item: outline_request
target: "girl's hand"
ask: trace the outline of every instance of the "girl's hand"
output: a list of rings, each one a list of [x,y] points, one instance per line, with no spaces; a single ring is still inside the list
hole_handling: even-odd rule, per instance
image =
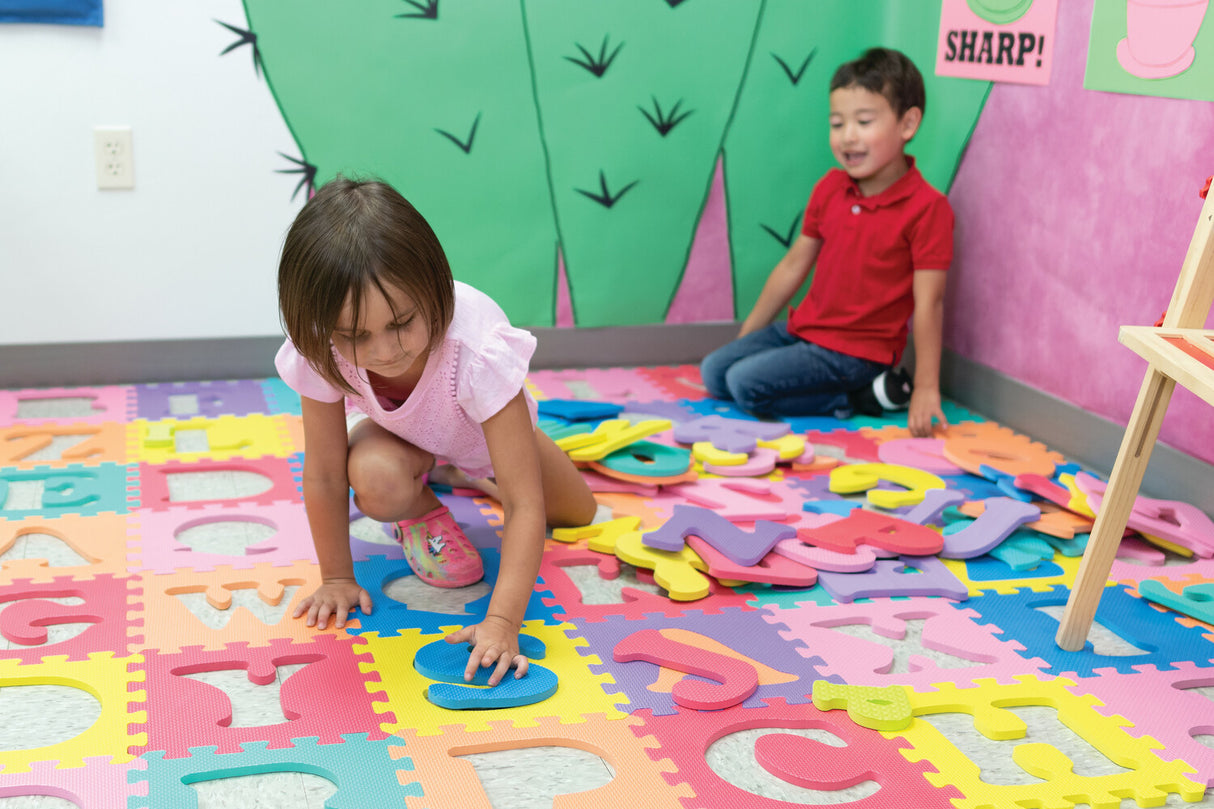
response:
[[[472,681],[478,668],[496,666],[488,681],[488,685],[495,686],[501,681],[511,667],[517,667],[515,678],[521,678],[528,672],[528,659],[519,653],[518,628],[501,616],[488,615],[483,622],[463,628],[447,636],[445,640],[449,643],[472,643],[473,647],[464,675],[466,681]]]
[[[307,612],[306,626],[315,626],[322,630],[326,628],[330,615],[335,619],[335,627],[339,629],[344,627],[349,612],[357,606],[365,614],[370,615],[372,610],[372,598],[353,578],[327,578],[316,591],[301,601],[294,611],[293,617],[298,618]]]
[[[917,388],[913,390],[908,410],[908,427],[913,437],[930,437],[934,434],[933,419],[937,420],[941,429],[947,429],[948,425],[942,410],[941,398],[938,389]]]

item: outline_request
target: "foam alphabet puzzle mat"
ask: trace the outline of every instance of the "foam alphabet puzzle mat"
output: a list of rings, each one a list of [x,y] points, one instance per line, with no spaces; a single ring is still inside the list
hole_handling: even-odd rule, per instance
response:
[[[198,807],[205,789],[238,806],[249,778],[314,778],[332,793],[306,805],[333,807],[642,807],[688,809],[812,806],[970,808],[1214,805],[1214,626],[1213,522],[1191,504],[1141,500],[1084,650],[1064,653],[1053,640],[1104,485],[1099,470],[1084,470],[1037,440],[946,402],[950,426],[931,439],[911,438],[904,414],[839,420],[819,416],[764,423],[706,395],[695,366],[533,371],[526,384],[540,402],[541,424],[583,472],[601,508],[594,524],[551,531],[523,627],[530,674],[489,688],[486,671],[465,683],[466,646],[445,644],[444,635],[484,616],[501,564],[502,507],[472,490],[437,491],[483,557],[486,580],[464,591],[441,591],[419,582],[385,529],[350,506],[350,541],[356,576],[375,601],[369,615],[355,609],[342,629],[309,627],[292,612],[321,582],[300,487],[305,448],[298,398],[277,379],[0,391],[0,809],[11,799],[57,798],[87,809]],[[498,793],[485,761],[521,754],[541,764],[502,770],[513,788]],[[547,764],[574,753],[602,766],[594,778]]]

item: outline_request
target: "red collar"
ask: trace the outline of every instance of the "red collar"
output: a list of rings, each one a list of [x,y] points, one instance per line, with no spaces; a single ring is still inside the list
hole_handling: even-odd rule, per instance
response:
[[[922,181],[921,176],[915,165],[915,160],[913,156],[907,155],[908,171],[882,192],[872,196],[865,196],[861,191],[857,181],[849,176],[846,194],[858,204],[867,209],[873,209],[894,204],[911,196]]]

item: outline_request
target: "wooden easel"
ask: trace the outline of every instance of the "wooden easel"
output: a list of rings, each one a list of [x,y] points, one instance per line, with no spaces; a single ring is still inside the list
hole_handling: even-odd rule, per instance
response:
[[[1118,339],[1149,362],[1149,366],[1131,416],[1055,640],[1062,649],[1075,652],[1084,646],[1112,565],[1176,383],[1184,386],[1214,407],[1214,331],[1202,329],[1214,302],[1214,194],[1208,194],[1203,206],[1170,303],[1162,323],[1159,327],[1121,326]]]

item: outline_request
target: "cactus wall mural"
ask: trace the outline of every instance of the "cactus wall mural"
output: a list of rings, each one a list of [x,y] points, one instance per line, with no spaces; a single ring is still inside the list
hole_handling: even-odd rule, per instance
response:
[[[688,268],[688,254],[719,163],[724,167],[728,218],[733,290],[718,290],[744,315],[794,229],[814,181],[832,164],[827,142],[827,83],[837,64],[878,43],[905,50],[926,73],[929,102],[927,121],[913,148],[929,181],[946,190],[989,87],[986,83],[931,77],[940,8],[938,0],[495,0],[245,0],[246,21],[219,20],[237,38],[229,52],[252,50],[254,74],[266,81],[299,150],[284,157],[284,172],[298,174],[301,194],[339,175],[380,177],[400,189],[431,222],[448,252],[456,277],[487,291],[520,326],[549,326],[555,323],[559,270],[563,264],[576,325],[593,327],[662,323]]]

